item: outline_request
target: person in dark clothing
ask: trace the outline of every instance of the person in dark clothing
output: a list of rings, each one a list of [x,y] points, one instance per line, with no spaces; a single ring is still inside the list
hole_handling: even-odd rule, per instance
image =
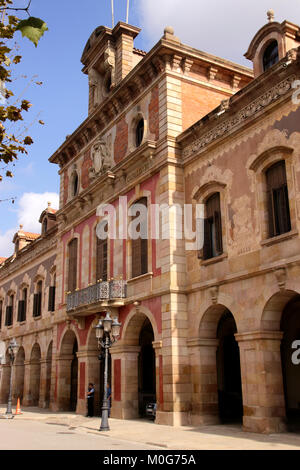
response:
[[[88,387],[87,398],[87,417],[93,417],[94,415],[94,396],[95,392],[94,385],[95,384],[89,383]]]

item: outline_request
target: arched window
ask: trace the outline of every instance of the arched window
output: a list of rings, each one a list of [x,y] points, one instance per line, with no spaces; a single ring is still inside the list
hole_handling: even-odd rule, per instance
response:
[[[265,72],[267,70],[279,61],[278,44],[276,40],[273,40],[267,47],[264,53],[263,58],[263,66]]]
[[[142,234],[148,234],[148,228],[147,219],[143,219],[137,227],[137,232],[140,232],[141,236],[135,240],[132,240],[132,277],[136,277],[148,272],[148,238],[142,238]],[[145,197],[135,202],[136,204],[144,205],[147,209],[147,198]],[[136,218],[141,216],[140,212],[137,212]],[[143,227],[140,225],[143,224]]]
[[[33,313],[33,317],[40,317],[42,313],[42,295],[43,283],[41,280],[37,282],[36,289],[36,293],[34,294]]]
[[[288,190],[286,176],[286,172],[285,161],[283,160],[272,165],[266,172],[267,196],[268,211],[269,231],[269,238],[291,231],[291,225],[289,203]]]
[[[222,232],[221,214],[220,203],[220,193],[215,193],[206,200],[205,207],[204,234],[204,239],[203,256],[204,260],[212,258],[220,255],[223,253]]]
[[[144,134],[144,120],[142,117],[138,122],[136,128],[136,147],[139,147],[141,144],[143,140]]]
[[[77,286],[77,263],[78,241],[75,237],[69,244],[69,253],[68,274],[68,291],[73,292],[76,290]]]
[[[28,290],[27,288],[23,288],[21,294],[21,298],[18,305],[18,322],[22,322],[26,321],[27,306]]]
[[[96,281],[102,280],[103,281],[107,281],[108,268],[108,242],[107,238],[103,239],[99,238],[96,234]],[[108,223],[103,231],[107,232],[108,228]]]

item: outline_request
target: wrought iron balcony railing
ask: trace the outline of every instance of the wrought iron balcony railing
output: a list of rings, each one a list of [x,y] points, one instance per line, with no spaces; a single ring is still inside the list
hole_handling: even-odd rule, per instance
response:
[[[117,300],[126,298],[127,293],[126,292],[127,282],[123,280],[111,280],[97,283],[81,290],[78,290],[72,293],[67,294],[67,313],[80,307],[86,306],[100,302]]]

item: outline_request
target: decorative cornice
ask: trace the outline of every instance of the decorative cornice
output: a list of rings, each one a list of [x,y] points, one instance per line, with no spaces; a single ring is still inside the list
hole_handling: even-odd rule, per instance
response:
[[[292,84],[296,79],[296,75],[292,75],[274,86],[229,118],[224,120],[208,132],[205,133],[191,144],[184,148],[183,153],[183,158],[185,159],[200,151],[218,139],[223,137],[234,131],[238,127],[249,119],[252,118],[266,107],[279,99],[288,93],[292,88]],[[221,106],[219,113],[215,114],[216,119],[220,115],[225,113],[227,107]]]

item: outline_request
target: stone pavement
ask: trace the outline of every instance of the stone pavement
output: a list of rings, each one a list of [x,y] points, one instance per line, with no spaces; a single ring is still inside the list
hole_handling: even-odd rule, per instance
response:
[[[288,433],[265,435],[243,432],[240,426],[232,425],[220,425],[196,427],[172,427],[161,425],[157,425],[147,420],[127,420],[109,419],[110,431],[101,432],[101,434],[115,439],[119,439],[125,442],[136,442],[144,444],[157,446],[164,450],[244,450],[300,450],[300,434]],[[16,420],[40,421],[50,425],[55,424],[63,426],[69,429],[99,435],[100,417],[88,418],[69,412],[60,412],[56,413],[38,408],[22,408],[22,415],[14,416]],[[0,405],[0,415],[4,415],[6,410],[5,405]]]

